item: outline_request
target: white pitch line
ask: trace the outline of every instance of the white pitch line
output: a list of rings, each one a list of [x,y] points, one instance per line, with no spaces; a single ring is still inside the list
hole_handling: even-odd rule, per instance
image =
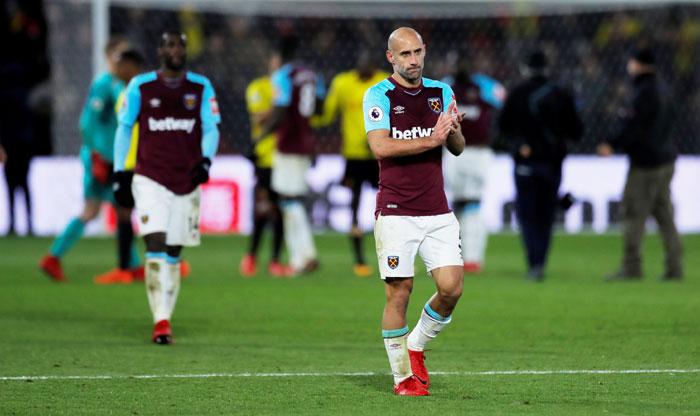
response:
[[[27,381],[56,380],[112,380],[135,379],[197,379],[220,378],[267,378],[320,377],[364,377],[389,375],[389,372],[330,372],[326,373],[314,372],[302,372],[290,373],[219,373],[197,374],[163,374],[119,375],[76,375],[54,376],[48,375],[26,376],[0,376],[0,381]],[[438,371],[430,372],[431,375],[442,376],[477,376],[542,375],[597,375],[654,374],[679,374],[700,373],[700,369],[616,369],[598,370],[583,369],[581,370],[506,370],[453,372],[449,371]]]

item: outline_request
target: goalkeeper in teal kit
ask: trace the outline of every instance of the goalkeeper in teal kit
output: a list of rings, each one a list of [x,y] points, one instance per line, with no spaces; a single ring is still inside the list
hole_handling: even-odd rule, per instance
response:
[[[82,236],[87,223],[97,217],[103,202],[114,203],[111,179],[114,140],[117,123],[115,107],[118,98],[126,83],[140,71],[143,59],[139,53],[128,49],[129,45],[122,39],[111,39],[105,49],[108,66],[108,71],[99,74],[93,82],[80,118],[80,129],[83,141],[80,156],[84,169],[83,181],[84,195],[84,206],[80,215],[72,219],[53,243],[48,254],[40,262],[40,269],[55,281],[67,280],[60,261]],[[143,269],[139,270],[140,260],[134,244],[134,236],[130,216],[131,210],[116,206],[118,221],[117,229],[119,261],[118,268],[95,278],[96,283],[130,283],[137,274],[143,275]]]

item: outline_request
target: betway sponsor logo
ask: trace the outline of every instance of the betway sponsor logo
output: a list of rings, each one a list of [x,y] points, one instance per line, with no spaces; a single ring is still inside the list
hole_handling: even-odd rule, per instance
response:
[[[430,136],[432,134],[433,128],[429,127],[430,128],[414,127],[412,129],[404,130],[399,130],[392,126],[392,138],[397,139],[407,140],[426,137]]]
[[[155,119],[149,116],[148,123],[150,131],[186,131],[187,133],[191,133],[196,123],[196,119],[177,119],[172,117],[168,117],[163,119]]]

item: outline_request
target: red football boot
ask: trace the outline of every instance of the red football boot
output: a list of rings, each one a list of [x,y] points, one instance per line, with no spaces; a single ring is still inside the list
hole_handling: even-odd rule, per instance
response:
[[[135,268],[131,269],[132,276],[134,281],[144,282],[145,278],[145,268],[143,265]]]
[[[242,259],[239,267],[241,275],[244,277],[252,277],[257,273],[257,269],[256,260],[254,256],[247,254]]]
[[[153,330],[152,339],[153,342],[160,345],[168,345],[173,343],[172,332],[170,324],[168,320],[159,320],[155,325]]]
[[[394,386],[394,392],[396,395],[409,396],[426,396],[430,395],[429,391],[421,381],[417,379],[415,375],[413,375],[400,383]]]
[[[268,273],[274,277],[283,278],[290,277],[294,277],[295,275],[294,269],[290,265],[285,265],[279,262],[270,262],[268,266]]]
[[[409,349],[408,352],[412,371],[415,377],[428,389],[430,384],[429,375],[424,363],[425,359],[424,351],[414,351]]]
[[[63,282],[68,280],[64,273],[62,268],[60,259],[58,257],[50,255],[45,255],[41,260],[39,264],[40,269],[49,277],[56,282]]]
[[[185,279],[186,278],[190,275],[191,271],[191,267],[189,263],[187,261],[183,260],[181,261],[180,262],[180,275],[181,279]]]
[[[94,277],[94,283],[102,285],[121,284],[131,284],[134,280],[133,274],[130,270],[126,270],[117,268],[103,274]]]

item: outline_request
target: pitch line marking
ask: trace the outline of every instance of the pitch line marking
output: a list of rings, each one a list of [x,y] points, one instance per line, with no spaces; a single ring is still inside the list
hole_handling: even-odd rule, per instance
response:
[[[26,376],[0,376],[0,381],[32,381],[55,380],[112,380],[135,379],[197,379],[220,378],[272,378],[315,377],[364,377],[389,375],[389,372],[332,372],[324,373],[318,372],[256,373],[245,372],[241,373],[216,373],[194,374],[161,374],[119,375],[76,375],[54,376],[48,375]],[[638,369],[616,370],[612,369],[598,370],[503,370],[481,371],[434,371],[429,374],[439,376],[487,376],[552,375],[615,375],[638,374],[683,374],[700,373],[700,369]]]

